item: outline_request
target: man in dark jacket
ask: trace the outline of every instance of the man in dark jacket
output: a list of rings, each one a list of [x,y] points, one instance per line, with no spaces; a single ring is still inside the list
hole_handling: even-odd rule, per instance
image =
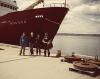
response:
[[[29,41],[30,51],[31,55],[35,53],[32,51],[34,51],[33,48],[35,45],[35,36],[33,32],[31,32],[30,35]]]
[[[42,40],[41,39],[39,33],[36,38],[36,55],[38,55],[38,51],[40,56],[41,54],[41,48],[40,48]]]

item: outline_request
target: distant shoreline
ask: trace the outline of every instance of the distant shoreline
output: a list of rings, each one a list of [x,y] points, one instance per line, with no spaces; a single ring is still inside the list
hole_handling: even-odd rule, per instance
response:
[[[57,33],[57,35],[68,36],[100,36],[100,34],[81,34],[69,33]]]

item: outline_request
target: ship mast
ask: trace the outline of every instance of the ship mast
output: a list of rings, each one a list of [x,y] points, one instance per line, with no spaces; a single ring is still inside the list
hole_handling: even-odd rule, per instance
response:
[[[66,6],[66,0],[65,1],[65,8]]]
[[[39,0],[37,1],[29,6],[29,8],[28,6],[25,10],[33,9],[34,7],[41,3],[43,3],[43,8],[44,6],[44,0]]]

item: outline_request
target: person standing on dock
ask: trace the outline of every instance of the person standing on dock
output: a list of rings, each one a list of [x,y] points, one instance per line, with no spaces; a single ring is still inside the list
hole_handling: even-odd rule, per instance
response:
[[[51,40],[49,40],[48,35],[48,33],[45,33],[44,37],[42,41],[44,45],[44,56],[46,56],[46,51],[48,51],[48,58],[50,55],[49,45],[51,42]]]
[[[23,31],[23,33],[20,38],[20,43],[21,49],[19,54],[20,56],[23,52],[23,55],[25,55],[25,49],[28,43],[28,39],[25,33]]]
[[[41,47],[40,49],[41,43],[41,39],[39,34],[38,33],[36,40],[36,55],[38,55],[38,51],[40,56],[41,54]]]
[[[33,32],[30,33],[29,41],[30,51],[31,55],[35,54],[34,53],[33,47],[35,46],[35,36]]]

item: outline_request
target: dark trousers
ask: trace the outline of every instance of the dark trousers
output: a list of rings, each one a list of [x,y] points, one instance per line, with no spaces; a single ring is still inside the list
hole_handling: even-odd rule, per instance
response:
[[[50,56],[50,51],[47,44],[45,44],[45,48],[44,48],[44,56],[46,56],[46,52],[48,54],[48,57]],[[48,52],[48,53],[47,52]]]
[[[34,51],[33,48],[33,44],[31,43],[29,44],[30,48],[30,51],[31,55],[35,53],[32,51]]]
[[[23,55],[25,55],[25,51],[26,45],[22,45],[21,48],[19,55],[21,55],[23,52]]]
[[[41,54],[41,50],[38,46],[36,49],[36,55],[38,55],[38,51],[40,56]]]
[[[50,56],[50,50],[49,49],[44,49],[44,56],[46,56],[48,54],[48,58]],[[48,52],[48,53],[47,52]],[[46,53],[47,53],[47,54]]]

